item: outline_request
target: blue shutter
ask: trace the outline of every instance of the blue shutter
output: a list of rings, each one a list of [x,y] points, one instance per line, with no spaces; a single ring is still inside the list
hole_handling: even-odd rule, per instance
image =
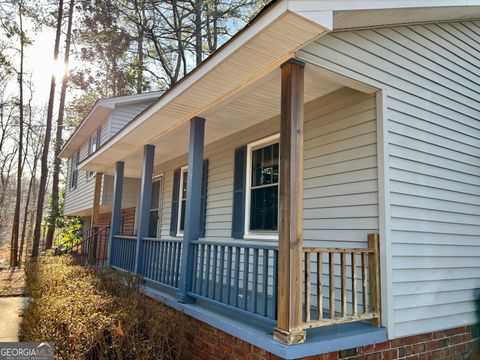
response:
[[[245,231],[244,227],[245,219],[245,205],[246,171],[246,165],[247,147],[243,146],[235,150],[234,163],[234,180],[232,222],[232,237],[238,239],[243,239]]]
[[[180,181],[181,169],[179,168],[174,171],[173,181],[172,204],[171,208],[170,231],[170,235],[175,237],[177,233],[178,221],[179,192],[180,188]]]
[[[200,221],[200,226],[199,237],[205,237],[206,212],[207,202],[208,175],[208,159],[203,160],[202,182],[201,204]]]

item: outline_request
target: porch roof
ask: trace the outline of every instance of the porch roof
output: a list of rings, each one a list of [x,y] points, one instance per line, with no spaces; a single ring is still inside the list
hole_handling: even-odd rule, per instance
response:
[[[279,66],[305,45],[332,30],[413,22],[471,18],[480,16],[480,0],[382,1],[338,1],[334,0],[318,1],[280,0],[272,3],[241,31],[198,67],[169,90],[152,105],[134,119],[99,149],[80,164],[81,169],[112,174],[115,161],[126,161],[126,176],[140,176],[141,147],[145,144],[155,144],[162,162],[186,152],[188,134],[187,127],[190,117],[199,116],[207,118],[205,145],[279,113]],[[362,85],[350,82],[337,75],[311,66],[306,66],[305,101],[311,100],[346,85],[368,93],[375,90]]]

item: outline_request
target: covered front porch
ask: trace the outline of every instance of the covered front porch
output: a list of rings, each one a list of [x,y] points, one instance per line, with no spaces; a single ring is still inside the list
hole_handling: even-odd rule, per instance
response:
[[[327,99],[314,103],[329,106],[328,94],[370,94],[374,90],[297,59],[290,59],[238,92],[181,124],[158,134],[142,132],[143,123],[111,149],[80,166],[115,175],[108,260],[111,267],[141,275],[151,291],[163,290],[182,304],[200,303],[251,319],[270,327],[274,338],[285,344],[305,343],[306,330],[345,323],[369,321],[372,326],[380,326],[380,247],[378,234],[373,232],[346,245],[341,241],[315,241],[310,238],[307,245],[303,243],[304,219],[304,123],[305,105],[320,99]],[[226,138],[268,120],[280,129],[278,175],[278,233],[242,233],[241,239],[223,239],[205,232],[200,225],[204,222],[211,194],[202,185],[208,176],[204,150],[211,143],[214,149]],[[169,162],[186,152],[188,157],[184,191],[173,185],[171,206],[179,213],[172,234],[172,218],[169,235],[152,232],[152,209],[162,207],[157,202],[159,189],[154,186],[155,180]],[[124,175],[142,177],[137,214],[137,231],[135,236],[122,235],[120,229]],[[231,228],[245,223],[245,213],[239,214],[233,210]],[[346,124],[344,130],[346,139],[353,136],[356,128]],[[236,199],[234,190],[233,201],[249,201],[244,192]],[[238,186],[237,173],[230,173],[234,189]],[[275,133],[267,121],[265,133]],[[363,151],[362,147],[354,146],[350,152]],[[345,90],[345,85],[350,85],[356,89]],[[118,146],[122,146],[122,154],[117,153]],[[366,331],[365,325],[360,325],[361,332]],[[240,161],[236,151],[234,162]],[[334,180],[339,185],[346,181]],[[316,107],[307,110],[314,113]],[[273,171],[270,167],[261,171]]]

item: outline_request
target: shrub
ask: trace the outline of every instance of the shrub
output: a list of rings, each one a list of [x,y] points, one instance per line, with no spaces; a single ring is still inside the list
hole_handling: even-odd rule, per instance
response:
[[[181,339],[175,335],[182,332],[182,317],[175,311],[141,294],[141,283],[136,277],[111,270],[100,270],[82,267],[76,264],[73,257],[68,255],[58,256],[45,255],[27,265],[27,288],[29,292],[30,300],[23,313],[23,321],[21,327],[21,341],[47,341],[55,343],[55,354],[57,358],[68,359],[172,359],[181,357]]]

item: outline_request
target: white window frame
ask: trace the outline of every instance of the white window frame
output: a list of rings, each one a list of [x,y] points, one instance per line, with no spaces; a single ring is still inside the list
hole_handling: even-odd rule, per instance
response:
[[[188,170],[188,165],[181,167],[180,174],[179,191],[178,198],[178,202],[177,223],[177,231],[176,236],[183,236],[185,231],[180,229],[181,224],[182,198],[183,190],[182,188],[184,179],[184,175]]]
[[[251,168],[252,162],[252,154],[254,150],[279,142],[280,142],[280,132],[275,134],[251,143],[247,145],[246,179],[245,196],[245,208],[244,239],[267,240],[278,240],[278,230],[275,232],[268,232],[251,231],[250,228],[251,193],[251,178],[252,172]],[[280,176],[279,174],[278,191],[280,191]],[[280,169],[280,162],[279,167]]]
[[[97,140],[101,141],[101,126],[100,126],[92,133],[88,140],[87,149],[88,156],[89,156],[97,151],[100,144],[96,142],[98,141]],[[95,177],[96,173],[92,171],[87,170],[86,173],[86,177],[87,181],[94,177]]]
[[[162,174],[155,175],[155,173],[152,179],[152,186],[155,181],[161,181],[159,191],[159,201],[158,206],[160,207],[154,209],[150,208],[149,211],[149,215],[152,210],[157,210],[158,212],[158,216],[157,229],[155,238],[160,238],[161,232],[161,228],[163,216],[163,198],[165,183],[165,178],[164,173],[160,173]]]

